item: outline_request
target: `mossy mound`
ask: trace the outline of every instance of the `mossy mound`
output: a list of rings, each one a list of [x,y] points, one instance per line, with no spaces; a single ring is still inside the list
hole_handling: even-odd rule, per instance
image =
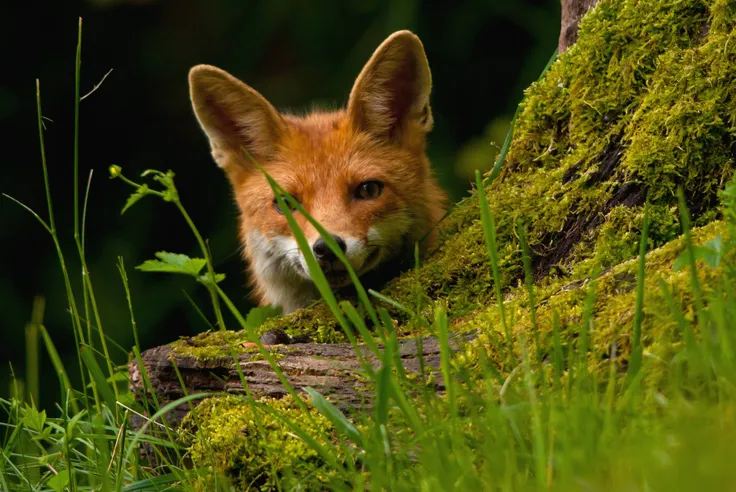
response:
[[[521,340],[525,341],[529,350],[543,362],[547,371],[560,371],[553,379],[565,378],[573,350],[580,351],[587,298],[592,300],[588,329],[588,369],[600,383],[607,379],[614,361],[617,374],[623,374],[631,355],[634,320],[636,309],[638,258],[633,258],[617,265],[594,278],[546,283],[534,289],[535,312],[532,318],[528,291],[525,286],[513,287],[507,295],[504,305],[506,320],[513,320],[512,361],[521,360]],[[641,343],[648,368],[643,385],[660,389],[664,387],[673,356],[683,349],[684,335],[674,313],[681,313],[687,323],[695,325],[696,309],[691,282],[691,271],[687,268],[673,268],[686,247],[683,236],[647,254],[645,266],[643,314],[641,332]],[[502,375],[508,375],[515,367],[507,364],[506,345],[503,336],[501,315],[495,308],[481,309],[461,320],[463,329],[477,329],[482,335],[467,345],[466,352],[456,360],[460,366],[474,366],[481,352],[499,368]],[[724,221],[715,221],[691,232],[696,247],[717,238],[728,242],[732,233]],[[715,286],[720,286],[725,272],[720,263],[717,269],[698,261],[698,272],[702,295],[708,298]],[[561,360],[555,360],[555,329],[558,329]],[[736,250],[730,250],[725,260],[732,263],[736,257]]]
[[[269,490],[277,488],[277,483],[282,487],[291,480],[308,489],[319,489],[329,482],[330,473],[324,469],[324,463],[315,450],[294,434],[284,419],[297,423],[300,428],[319,444],[324,445],[324,438],[331,435],[332,428],[327,419],[314,409],[307,419],[302,410],[288,397],[279,400],[263,398],[258,402],[267,405],[282,418],[276,418],[272,412],[260,411],[237,397],[225,396],[205,399],[182,422],[181,435],[189,436],[188,456],[197,467],[209,467],[222,476],[222,484],[228,483],[238,490]],[[218,481],[215,475],[201,478],[198,483],[200,490],[212,490],[212,485]]]
[[[683,186],[696,225],[704,225],[717,218],[717,192],[733,173],[736,139],[736,6],[727,0],[603,0],[581,21],[579,41],[556,61],[542,79],[527,89],[510,150],[501,175],[486,190],[497,223],[502,282],[506,290],[522,277],[522,259],[515,226],[523,223],[533,255],[534,273],[541,284],[586,278],[594,266],[607,269],[636,255],[644,202],[649,195],[651,219],[649,248],[657,248],[680,234],[676,189]],[[458,319],[493,304],[492,274],[484,242],[476,195],[461,202],[442,225],[441,242],[417,271],[409,271],[385,287],[383,294],[428,316],[438,304],[446,306],[451,316]],[[261,330],[281,327],[293,334],[307,334],[317,342],[345,341],[327,306],[321,304],[266,323]],[[218,346],[248,339],[246,335],[211,333],[197,337],[196,344],[176,343],[175,351],[203,357]],[[386,306],[399,321],[399,330],[408,335],[415,329],[402,314]]]
[[[564,379],[570,352],[580,348],[582,322],[591,288],[595,295],[590,311],[588,364],[596,382],[604,382],[610,374],[622,374],[630,356],[637,278],[637,253],[645,201],[649,198],[650,224],[641,340],[648,369],[645,384],[651,388],[663,384],[671,355],[683,345],[683,333],[671,308],[683,313],[685,323],[694,321],[695,309],[688,271],[674,271],[673,264],[684,249],[676,190],[681,186],[694,220],[693,240],[696,245],[720,236],[727,239],[734,234],[719,217],[718,192],[735,171],[736,142],[736,4],[727,0],[603,0],[581,21],[579,42],[563,54],[541,80],[527,89],[503,172],[485,189],[497,226],[504,305],[513,339],[508,344],[494,297],[492,273],[486,250],[477,195],[464,199],[442,225],[441,241],[416,271],[409,271],[391,282],[382,293],[430,320],[436,306],[446,307],[456,331],[474,330],[480,334],[455,360],[458,369],[474,367],[480,356],[492,361],[502,381],[514,370],[504,350],[520,351],[520,340],[526,340],[546,371],[560,371],[553,380]],[[239,432],[250,421],[244,405],[213,403],[199,418],[205,426],[224,429],[216,455],[221,468],[254,477],[247,461],[251,444],[260,450],[261,436],[249,445]],[[307,334],[317,342],[344,341],[327,306],[320,304],[267,322],[259,330],[283,328],[292,334]],[[174,353],[206,358],[230,355],[228,344],[240,349],[247,336],[243,333],[210,333],[174,344]],[[517,225],[523,224],[532,254],[537,331],[532,321],[528,291],[521,283],[524,274]],[[705,291],[717,284],[724,270],[702,266],[699,273]],[[386,306],[398,321],[397,331],[410,336],[417,328],[403,313]],[[198,430],[191,452],[203,455],[213,431]],[[557,351],[553,332],[559,328]],[[592,271],[604,272],[593,279]],[[238,415],[231,426],[230,415]]]

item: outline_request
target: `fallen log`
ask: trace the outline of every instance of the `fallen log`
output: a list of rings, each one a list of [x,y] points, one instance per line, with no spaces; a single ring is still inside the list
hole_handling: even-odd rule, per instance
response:
[[[310,386],[329,398],[340,408],[365,408],[370,406],[370,395],[372,388],[366,387],[361,358],[375,371],[381,362],[364,344],[359,346],[360,357],[351,344],[294,343],[267,346],[290,385],[298,392]],[[230,394],[245,394],[234,359],[230,356],[207,359],[178,354],[169,344],[143,351],[141,357],[151,389],[146,392],[142,370],[135,359],[129,364],[130,386],[139,401],[157,399],[160,407],[182,398],[185,394],[219,392]],[[440,360],[440,346],[436,337],[426,337],[421,340],[421,351],[416,339],[400,340],[398,354],[406,372],[418,375],[432,373],[431,384],[438,393],[444,390],[444,383],[438,371]],[[258,350],[237,355],[237,360],[250,391],[257,396],[278,398],[288,394],[277,374]],[[190,403],[182,403],[166,415],[168,424],[177,424],[190,410]],[[456,351],[463,342],[474,336],[467,334],[450,339],[450,347]],[[184,384],[183,389],[177,374],[177,369]]]

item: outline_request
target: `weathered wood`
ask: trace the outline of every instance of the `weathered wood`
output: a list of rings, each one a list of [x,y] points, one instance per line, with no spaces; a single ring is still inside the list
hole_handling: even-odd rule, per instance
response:
[[[328,397],[340,407],[363,408],[370,406],[370,389],[365,386],[364,378],[360,377],[361,363],[353,347],[349,344],[296,343],[288,345],[278,345],[270,348],[282,372],[297,392],[311,386]],[[188,394],[203,392],[220,392],[232,394],[243,394],[244,390],[233,359],[229,357],[205,360],[175,354],[167,344],[143,352],[142,360],[153,391],[161,407],[184,396],[174,365],[178,368]],[[433,373],[432,383],[436,391],[444,391],[442,376],[435,372],[439,366],[440,352],[438,340],[432,337],[422,339],[422,350],[419,354],[416,339],[399,340],[399,356],[406,372],[420,374],[420,364]],[[250,389],[254,394],[271,397],[281,397],[287,394],[277,375],[267,362],[261,358],[257,351],[238,355],[238,362]],[[137,361],[133,360],[129,366],[131,388],[139,400],[154,395],[144,395],[143,377]],[[167,422],[175,424],[190,410],[189,404],[184,402],[167,415]],[[381,363],[365,346],[360,346],[361,353],[367,363],[375,370]],[[461,342],[470,339],[471,334],[451,339],[451,347],[456,350]]]
[[[577,41],[578,33],[578,27],[581,17],[593,6],[600,0],[562,0],[561,5],[561,27],[558,45],[558,50],[560,54]]]

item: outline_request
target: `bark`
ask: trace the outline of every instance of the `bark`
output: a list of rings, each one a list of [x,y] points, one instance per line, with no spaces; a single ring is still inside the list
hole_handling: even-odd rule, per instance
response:
[[[366,387],[360,375],[361,363],[353,347],[349,344],[296,343],[288,345],[278,345],[271,348],[285,377],[298,392],[310,386],[329,398],[340,408],[370,408],[370,388]],[[171,351],[171,346],[163,345],[143,352],[142,361],[154,395],[144,392],[143,376],[137,361],[129,363],[130,383],[138,401],[151,400],[155,395],[161,407],[185,395],[176,372],[178,368],[188,394],[203,392],[213,392],[235,394],[245,394],[233,358],[227,357],[210,360],[198,360],[194,357],[177,355]],[[438,371],[440,360],[440,352],[438,340],[432,336],[422,340],[421,352],[415,339],[399,341],[399,357],[406,372],[417,374],[433,373],[432,384],[434,390],[440,392],[444,390],[443,380]],[[261,360],[258,352],[238,355],[238,362],[250,390],[257,396],[282,397],[287,393],[277,375],[265,360]],[[169,424],[177,424],[190,410],[189,402],[179,405],[165,416]],[[375,370],[381,363],[365,346],[361,345],[360,351],[366,362]],[[464,335],[452,338],[449,345],[455,350],[473,335]]]
[[[590,8],[596,4],[600,0],[562,0],[561,5],[561,29],[559,38],[558,49],[560,54],[577,41],[579,20]]]

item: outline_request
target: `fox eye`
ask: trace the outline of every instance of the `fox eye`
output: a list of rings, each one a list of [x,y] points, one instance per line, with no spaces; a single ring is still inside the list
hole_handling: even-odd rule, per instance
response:
[[[274,198],[273,203],[275,209],[278,213],[283,215],[283,211],[279,205],[278,199]],[[287,197],[282,196],[282,198],[286,204],[287,206],[291,206],[286,198]],[[297,208],[291,207],[290,208],[291,212],[295,212]]]
[[[384,186],[382,182],[373,180],[371,181],[366,181],[359,184],[354,193],[354,198],[361,200],[365,200],[374,199],[380,196],[382,192]]]

